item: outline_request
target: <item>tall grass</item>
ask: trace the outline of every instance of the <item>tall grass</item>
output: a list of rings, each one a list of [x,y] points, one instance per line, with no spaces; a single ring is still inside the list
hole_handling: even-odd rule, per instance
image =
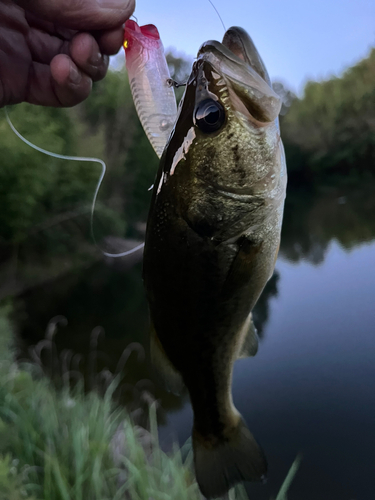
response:
[[[73,389],[66,387],[57,391],[46,377],[32,365],[19,367],[13,360],[13,353],[9,347],[10,337],[10,327],[5,318],[4,314],[0,314],[0,500],[118,500],[122,499],[141,500],[199,500],[203,498],[200,493],[192,471],[192,452],[188,442],[182,450],[177,447],[170,453],[166,453],[159,447],[155,404],[151,404],[149,410],[149,430],[142,429],[133,423],[125,409],[115,405],[112,397],[117,381],[112,382],[103,397],[93,391],[86,395],[80,383]],[[227,500],[246,500],[247,496],[244,488],[240,486],[228,493]],[[282,490],[276,500],[286,500]]]

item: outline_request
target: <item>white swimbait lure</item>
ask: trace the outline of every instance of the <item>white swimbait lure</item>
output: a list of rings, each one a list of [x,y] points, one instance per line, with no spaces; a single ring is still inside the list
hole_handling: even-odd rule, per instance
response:
[[[140,27],[134,20],[128,20],[125,24],[124,45],[126,57],[126,65],[132,94],[138,116],[149,140],[159,158],[162,154],[176,120],[177,114],[177,105],[173,87],[170,82],[170,75],[159,33],[156,27],[150,24]]]

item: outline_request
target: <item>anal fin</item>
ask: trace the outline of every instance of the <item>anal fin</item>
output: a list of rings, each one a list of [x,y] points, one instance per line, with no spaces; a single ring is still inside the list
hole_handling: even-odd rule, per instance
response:
[[[164,387],[167,391],[177,395],[180,395],[183,391],[185,386],[181,375],[173,365],[167,356],[158,337],[153,324],[151,322],[150,335],[150,353],[156,379],[159,384]]]

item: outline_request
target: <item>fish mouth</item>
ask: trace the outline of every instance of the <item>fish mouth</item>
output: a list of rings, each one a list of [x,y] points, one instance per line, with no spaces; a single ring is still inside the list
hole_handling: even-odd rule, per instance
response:
[[[232,53],[252,67],[263,79],[267,84],[271,86],[271,81],[264,63],[252,39],[244,29],[240,27],[232,27],[227,30],[223,38],[222,44],[229,49]]]
[[[247,109],[251,116],[261,123],[267,123],[272,122],[277,118],[281,108],[281,101],[279,97],[274,91],[266,68],[251,38],[244,29],[237,27],[232,27],[226,31],[222,43],[212,40],[205,42],[198,51],[197,62],[205,62],[210,64],[214,71],[224,77],[231,88]]]

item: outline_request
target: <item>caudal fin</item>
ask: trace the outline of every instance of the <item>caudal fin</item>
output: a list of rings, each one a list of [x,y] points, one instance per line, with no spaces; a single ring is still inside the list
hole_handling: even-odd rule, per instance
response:
[[[267,471],[267,462],[264,454],[242,419],[240,419],[237,428],[230,439],[214,444],[208,442],[193,428],[193,436],[194,460],[197,481],[201,491],[204,496],[209,499],[220,497],[236,484],[242,481],[260,481],[265,479]]]

